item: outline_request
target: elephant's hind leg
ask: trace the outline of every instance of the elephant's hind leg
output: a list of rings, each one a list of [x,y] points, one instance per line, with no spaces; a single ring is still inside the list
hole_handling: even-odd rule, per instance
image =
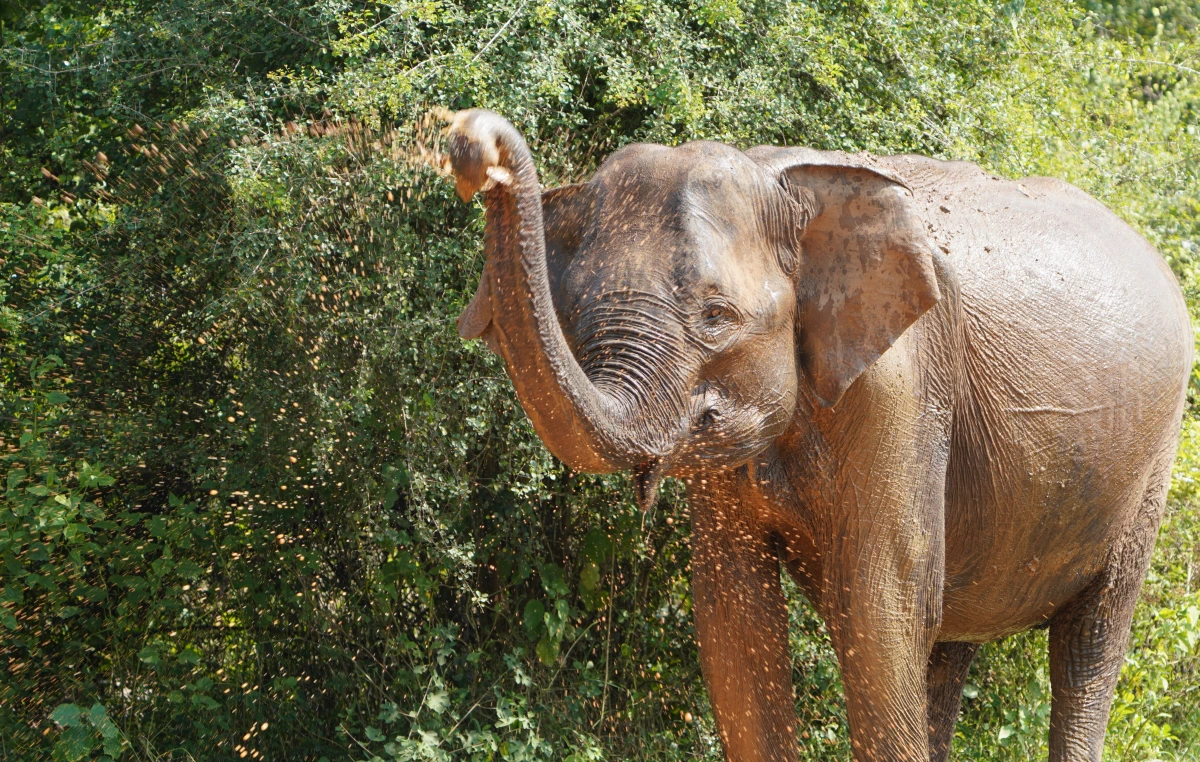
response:
[[[927,708],[929,727],[929,746],[931,762],[947,762],[955,725],[959,713],[963,686],[970,666],[979,648],[979,644],[960,642],[938,642],[934,647],[930,655],[927,671]]]
[[[1135,606],[1149,563],[1164,508],[1172,458],[1168,457],[1153,471],[1129,531],[1112,551],[1106,568],[1089,587],[1051,620],[1049,650],[1053,702],[1051,715],[1050,762],[1101,762],[1109,710],[1124,659]]]

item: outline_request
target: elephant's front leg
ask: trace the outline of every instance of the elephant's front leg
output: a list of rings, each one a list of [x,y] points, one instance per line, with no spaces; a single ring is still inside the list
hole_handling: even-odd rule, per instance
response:
[[[932,649],[940,630],[945,558],[944,531],[944,499],[945,449],[930,438],[913,440],[895,435],[875,439],[882,446],[849,451],[834,479],[843,488],[834,492],[832,501],[821,510],[828,522],[823,531],[821,612],[826,621],[842,671],[855,762],[926,762],[930,759],[927,699],[927,670]]]
[[[847,529],[839,550],[828,554],[822,608],[842,671],[855,762],[926,762],[930,761],[926,674],[930,655],[937,632],[942,582],[940,548],[930,547],[923,541],[936,538],[938,531],[928,526],[922,537],[904,536],[906,527],[892,525],[876,513],[874,526],[859,524]],[[869,536],[859,539],[852,536],[860,532]]]
[[[693,610],[700,648],[701,665],[728,762],[790,762],[798,757],[789,653],[787,608],[780,584],[779,562],[768,532],[735,497],[727,476],[695,481],[691,489]]]
[[[854,760],[858,762],[930,762],[926,677],[931,651],[940,633],[945,565],[945,489],[952,418],[943,395],[950,384],[931,375],[935,365],[909,343],[927,340],[918,332],[910,332],[853,386],[835,409],[820,411],[808,450],[791,450],[797,482],[807,486],[802,499],[814,522],[815,541],[821,556],[820,608],[841,666]]]

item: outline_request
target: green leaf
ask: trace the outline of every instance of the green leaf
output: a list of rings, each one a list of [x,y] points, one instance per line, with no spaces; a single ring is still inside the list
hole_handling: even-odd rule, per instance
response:
[[[103,752],[109,757],[115,760],[121,755],[124,747],[124,743],[120,737],[106,738],[103,742]]]
[[[437,714],[441,714],[449,704],[449,695],[446,691],[440,690],[436,690],[430,692],[426,699],[426,703],[429,708]]]
[[[548,636],[557,642],[562,639],[568,623],[569,615],[569,607],[566,600],[560,598],[555,601],[552,609],[547,610],[544,616],[544,620],[546,624]]]
[[[598,528],[593,528],[586,533],[581,544],[581,554],[588,561],[597,566],[604,562],[612,551],[613,545],[608,533]]]
[[[177,659],[182,663],[192,666],[200,665],[201,659],[200,654],[190,647],[184,649],[178,654]]]
[[[84,726],[79,725],[70,727],[64,731],[55,744],[54,751],[56,755],[67,762],[78,762],[86,757],[97,744],[97,740],[91,729]]]
[[[600,571],[598,566],[594,563],[585,563],[580,572],[580,585],[584,590],[589,591],[595,590],[599,586],[600,578]]]
[[[527,633],[531,638],[536,637],[544,625],[545,606],[540,600],[532,599],[525,604],[522,622]]]
[[[381,731],[376,728],[368,726],[364,730],[366,737],[370,740],[376,742],[382,742],[386,740],[386,736]]]
[[[190,559],[184,559],[177,564],[175,568],[175,573],[184,579],[194,580],[200,577],[203,571],[200,566]]]
[[[387,584],[394,584],[400,580],[413,578],[419,570],[412,554],[406,551],[397,551],[393,559],[381,565],[380,570],[382,580]]]
[[[144,646],[138,653],[138,657],[142,662],[152,666],[157,666],[160,662],[160,657],[156,648],[152,646]]]
[[[165,517],[161,516],[155,516],[150,518],[148,524],[148,528],[151,535],[156,538],[161,539],[166,535],[167,527],[167,521]]]
[[[277,677],[272,680],[272,687],[276,690],[292,690],[298,683],[300,679],[295,676],[289,676],[287,677]]]
[[[90,602],[99,602],[105,600],[108,595],[107,591],[103,588],[91,586],[84,586],[77,592]]]
[[[83,710],[75,704],[61,704],[50,714],[49,719],[61,726],[66,727],[76,727],[79,723]]]
[[[88,713],[91,723],[96,730],[105,739],[116,739],[119,735],[119,731],[107,714],[106,708],[101,703],[95,703]]]
[[[560,644],[558,640],[554,640],[547,637],[542,637],[538,642],[535,649],[538,658],[544,665],[549,666],[554,664],[558,657]]]
[[[539,569],[543,586],[547,593],[553,597],[558,597],[567,596],[570,592],[565,580],[562,568],[552,563],[545,563]]]
[[[10,491],[16,488],[26,477],[26,471],[22,468],[10,468],[7,474],[7,487]]]

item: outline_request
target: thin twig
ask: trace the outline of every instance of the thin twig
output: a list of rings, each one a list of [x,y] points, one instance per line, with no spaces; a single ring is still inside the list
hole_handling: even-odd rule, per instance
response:
[[[475,63],[490,47],[501,35],[505,30],[517,17],[528,3],[528,0],[525,0],[495,34],[472,59],[471,63]]]
[[[549,682],[546,691],[553,691],[553,686],[557,678],[565,666],[568,658],[575,647],[583,638],[598,622],[597,620],[584,629],[575,639],[562,658],[561,663],[558,669],[554,674]]]
[[[1199,70],[1173,62],[1125,58],[1120,59],[1110,58],[1110,61],[1116,63],[1124,62],[1166,66],[1174,68],[1194,74],[1200,74]]]
[[[607,695],[609,686],[610,664],[611,636],[613,613],[613,603],[616,595],[615,584],[615,567],[616,555],[614,552],[610,568],[610,597],[608,610],[606,618],[607,629],[605,653],[605,675],[600,716],[593,728],[599,727],[603,722],[606,710]]]

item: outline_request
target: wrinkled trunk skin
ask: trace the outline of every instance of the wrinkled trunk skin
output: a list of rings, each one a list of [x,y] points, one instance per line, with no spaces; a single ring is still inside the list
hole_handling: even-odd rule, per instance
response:
[[[488,338],[500,351],[522,406],[548,449],[575,470],[601,474],[640,466],[655,458],[639,441],[633,410],[597,390],[584,373],[569,347],[554,310],[547,270],[541,196],[538,177],[525,141],[512,125],[492,112],[475,109],[457,113],[450,131],[450,156],[459,194],[465,201],[481,188],[485,188],[487,255],[480,292],[487,290],[492,312]]]
[[[622,409],[637,410],[641,446],[651,453],[669,453],[678,446],[691,410],[689,371],[697,364],[687,352],[689,348],[673,303],[650,293],[639,293],[630,289],[594,301],[577,312],[572,321],[577,358],[586,376],[603,396],[610,398]]]

